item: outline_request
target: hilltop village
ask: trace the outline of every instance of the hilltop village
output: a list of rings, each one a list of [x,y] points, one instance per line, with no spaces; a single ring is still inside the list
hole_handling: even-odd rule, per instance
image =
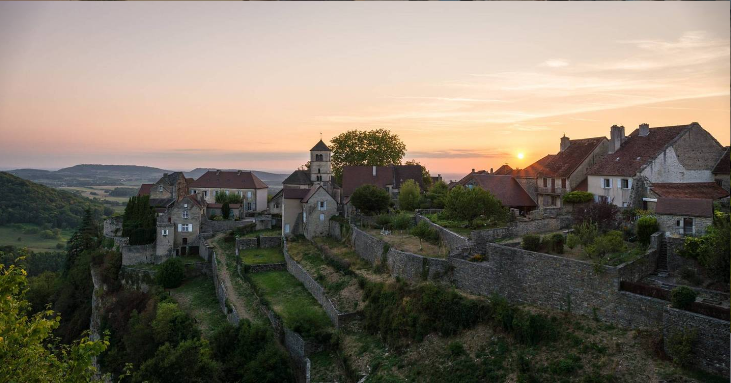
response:
[[[121,254],[125,288],[149,291],[156,268],[177,258],[186,261],[187,273],[212,277],[219,306],[230,324],[261,317],[271,328],[293,362],[293,373],[298,381],[356,381],[386,370],[404,376],[397,365],[373,367],[376,350],[360,355],[349,332],[353,326],[374,329],[387,344],[421,331],[453,334],[482,322],[484,317],[475,313],[423,314],[426,322],[387,324],[388,316],[410,307],[375,313],[374,287],[390,280],[410,286],[398,294],[434,285],[442,294],[453,290],[496,308],[497,296],[508,304],[572,313],[617,328],[660,331],[660,349],[679,365],[729,377],[729,298],[728,279],[729,147],[724,147],[699,124],[653,127],[643,123],[627,134],[624,126],[611,126],[608,137],[556,138],[557,149],[522,170],[505,165],[489,170],[473,169],[461,179],[445,182],[417,164],[343,166],[336,177],[330,148],[322,139],[311,148],[308,165],[292,172],[275,193],[251,171],[211,170],[194,180],[179,172],[164,175],[156,183],[142,185],[129,204],[140,203],[154,210],[154,235],[142,240],[131,233],[123,216],[104,221],[104,235]],[[543,314],[510,313],[527,316],[527,324],[505,324],[504,331],[539,341],[554,324],[540,322]],[[596,375],[639,373],[620,366],[603,364],[593,370]],[[576,355],[561,360],[569,373],[585,368]],[[543,368],[523,373],[544,378],[555,372],[550,362]],[[340,344],[335,346],[321,334],[338,332]],[[320,316],[302,326],[299,316]],[[451,322],[453,330],[444,330],[440,321]],[[284,287],[297,285],[303,296]]]

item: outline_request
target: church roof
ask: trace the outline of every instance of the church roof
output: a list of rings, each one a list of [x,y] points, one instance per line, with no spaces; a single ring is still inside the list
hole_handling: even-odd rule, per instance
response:
[[[309,172],[302,170],[296,170],[281,183],[284,185],[310,185],[311,183]]]
[[[322,140],[318,140],[320,141],[309,151],[330,151],[330,149]]]

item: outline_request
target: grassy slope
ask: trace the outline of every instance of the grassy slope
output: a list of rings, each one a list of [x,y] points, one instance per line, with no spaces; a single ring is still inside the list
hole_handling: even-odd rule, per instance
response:
[[[210,337],[216,329],[225,324],[226,319],[218,304],[212,279],[207,276],[200,276],[193,279],[185,281],[183,285],[175,289],[170,290],[171,295],[184,311],[197,320],[198,323],[204,337]]]
[[[21,248],[26,247],[30,250],[35,252],[64,251],[64,249],[57,249],[56,246],[59,243],[65,244],[73,233],[72,229],[65,229],[61,231],[61,239],[46,239],[41,237],[40,233],[32,234],[24,234],[23,229],[13,226],[0,226],[0,246],[11,245]],[[31,224],[21,224],[25,228],[29,228],[33,227],[41,230],[39,226]],[[17,241],[20,236],[21,241]]]

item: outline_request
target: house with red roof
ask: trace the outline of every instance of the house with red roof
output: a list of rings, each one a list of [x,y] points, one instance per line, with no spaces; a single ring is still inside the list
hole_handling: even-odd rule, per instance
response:
[[[517,209],[521,215],[525,215],[529,211],[534,210],[537,206],[535,202],[515,178],[510,175],[497,175],[489,173],[483,173],[473,172],[459,181],[459,184],[470,189],[476,187],[488,191],[492,194],[505,206],[513,209]]]
[[[713,171],[726,149],[708,132],[696,122],[692,124],[650,128],[648,124],[642,124],[629,135],[625,137],[625,127],[616,125],[611,127],[610,136],[609,154],[593,166],[588,173],[588,191],[594,194],[597,200],[606,200],[618,206],[629,207],[648,208],[648,202],[656,202],[654,196],[650,192],[656,184],[661,184],[653,193],[671,188],[667,184],[677,184],[675,190],[689,190],[696,187],[690,184],[713,183],[715,180]]]
[[[208,171],[192,182],[189,186],[191,193],[199,196],[199,198],[207,203],[216,203],[215,193],[236,194],[242,198],[245,212],[260,212],[267,209],[267,198],[268,186],[262,181],[251,171],[226,171],[217,170],[213,171]]]

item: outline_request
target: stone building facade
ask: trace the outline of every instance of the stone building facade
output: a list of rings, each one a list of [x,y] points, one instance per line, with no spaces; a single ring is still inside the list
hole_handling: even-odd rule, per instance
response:
[[[189,190],[188,186],[189,180],[185,178],[184,174],[181,172],[175,172],[170,174],[166,173],[150,188],[150,199],[172,199],[177,200],[189,194]]]
[[[226,171],[216,170],[207,172],[190,184],[190,188],[191,194],[196,194],[200,200],[212,204],[216,203],[216,193],[235,194],[241,197],[244,210],[247,212],[260,212],[267,209],[267,200],[268,186],[256,176],[253,172],[247,171]]]
[[[156,255],[171,254],[181,256],[189,254],[197,249],[202,217],[204,213],[203,205],[193,196],[186,196],[177,201],[168,211],[158,217],[157,231],[156,250]]]

